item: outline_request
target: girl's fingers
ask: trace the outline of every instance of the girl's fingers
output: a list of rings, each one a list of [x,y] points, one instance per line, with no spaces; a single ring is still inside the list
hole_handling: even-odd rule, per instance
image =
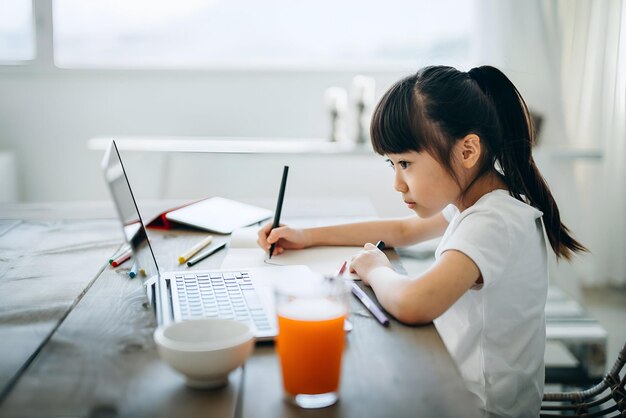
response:
[[[270,223],[266,223],[260,230],[260,232],[262,232],[266,235],[268,234],[272,227],[272,224]]]
[[[269,235],[271,227],[271,225],[270,224],[268,229],[268,225],[266,225],[259,229],[259,230],[257,234],[258,235],[258,239],[260,244],[264,244],[267,240],[267,236]]]
[[[290,238],[292,235],[292,231],[287,225],[282,225],[273,229],[271,224],[268,224],[259,230],[257,244],[268,252],[272,244],[274,244],[274,249],[273,254],[281,254],[286,249],[278,244],[282,238],[284,244],[291,244]]]
[[[263,248],[269,249],[270,243],[268,242],[268,238],[272,231],[272,223],[267,223],[261,228],[260,228],[257,234],[258,236],[258,244]]]
[[[285,238],[285,235],[287,235],[287,228],[283,226],[284,227],[279,227],[272,230],[269,234],[267,238],[267,240],[270,244],[273,243],[278,242],[280,238]]]
[[[352,256],[349,261],[349,272],[355,274],[356,272],[356,271],[353,267],[353,266],[355,259],[358,256],[354,255],[356,256]]]

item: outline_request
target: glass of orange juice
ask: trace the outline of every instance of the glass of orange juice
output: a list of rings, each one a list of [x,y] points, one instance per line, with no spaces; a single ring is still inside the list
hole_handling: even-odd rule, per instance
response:
[[[321,408],[337,403],[343,350],[345,343],[344,322],[347,316],[349,288],[348,283],[343,279],[315,277],[308,279],[295,279],[287,284],[276,286],[276,307],[279,331],[276,341],[276,348],[279,358],[282,374],[285,397],[287,401],[304,408]]]

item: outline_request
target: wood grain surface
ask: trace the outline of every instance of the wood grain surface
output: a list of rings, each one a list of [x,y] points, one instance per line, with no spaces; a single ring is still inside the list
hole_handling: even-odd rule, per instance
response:
[[[97,269],[91,276],[97,278],[67,316],[20,378],[0,407],[0,416],[16,417],[63,416],[80,417],[102,416],[111,417],[149,417],[204,416],[209,409],[217,417],[233,417],[241,371],[231,374],[231,385],[219,391],[197,391],[186,389],[183,378],[158,359],[152,335],[156,326],[153,313],[147,303],[141,281],[128,279],[129,262],[116,269],[102,266],[119,241],[92,260],[76,252],[76,242],[67,243],[67,236],[51,234],[56,230],[78,233],[72,222],[65,222],[39,226],[65,244],[48,248],[44,251],[50,258],[46,264],[56,265],[58,278],[45,273],[43,262],[37,275],[52,281],[39,295],[43,299],[47,299],[48,288],[54,285],[64,289],[63,296],[71,286],[80,293],[87,284],[77,279],[92,265],[100,266],[101,274]],[[171,247],[170,254],[196,240],[198,233],[157,233],[156,247]],[[113,222],[94,221],[89,229],[101,235],[109,230],[117,232],[118,226]],[[55,309],[34,309],[42,317],[54,312],[59,317],[72,305],[70,299],[64,304],[57,304]],[[13,313],[11,317],[19,320],[32,335],[42,327],[33,327],[34,319]],[[36,306],[30,291],[26,286],[13,289],[25,295],[20,298],[23,306]],[[21,347],[3,345],[3,351],[17,353],[24,351]],[[162,264],[167,268],[173,268],[173,257],[165,257]],[[71,269],[65,264],[70,258],[78,261]],[[10,327],[7,331],[9,339],[16,337]],[[11,364],[18,364],[21,358],[13,360]],[[86,228],[90,222],[79,222]],[[16,272],[17,277],[25,277],[22,273]],[[185,238],[175,239],[180,234]],[[29,341],[37,342],[34,336]],[[2,364],[9,364],[3,359]]]
[[[36,352],[78,300],[90,283],[98,276],[110,254],[121,244],[121,233],[113,221],[24,221],[0,237],[0,342],[0,395],[15,378],[21,369]]]
[[[24,221],[0,237],[0,391],[0,417],[259,417],[400,417],[431,416],[472,417],[480,414],[433,325],[412,328],[393,321],[389,328],[382,327],[356,299],[352,299],[350,317],[355,329],[347,335],[339,404],[316,411],[301,410],[283,402],[280,372],[273,344],[259,344],[243,368],[230,375],[230,385],[218,391],[188,390],[182,377],[159,360],[152,337],[156,323],[146,299],[141,280],[128,278],[129,262],[114,270],[105,263],[122,241],[119,225],[114,219],[38,220],[24,216]],[[206,232],[181,229],[167,232],[150,231],[161,270],[179,269],[176,257],[205,236]],[[204,269],[218,268],[227,251],[221,251],[193,268]],[[402,267],[397,254],[391,250],[387,252],[396,268],[401,271]],[[216,236],[216,240],[227,240],[229,236]]]
[[[313,411],[300,409],[283,401],[282,384],[278,359],[273,345],[257,346],[255,353],[246,363],[244,386],[241,393],[243,407],[242,416],[251,418],[308,417],[398,417],[482,417],[476,406],[476,401],[467,390],[454,364],[433,325],[415,327],[403,325],[392,319],[389,328],[383,328],[356,299],[352,298],[350,310],[350,320],[355,328],[347,336],[347,343],[343,359],[339,402],[333,406]],[[367,288],[366,292],[373,297],[371,289]]]

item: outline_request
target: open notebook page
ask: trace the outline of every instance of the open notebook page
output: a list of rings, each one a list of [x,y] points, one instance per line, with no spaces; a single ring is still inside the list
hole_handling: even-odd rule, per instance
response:
[[[335,246],[317,247],[299,250],[287,250],[279,255],[275,255],[268,261],[267,254],[256,244],[258,227],[238,229],[232,233],[230,247],[221,267],[223,269],[259,267],[268,267],[274,265],[307,265],[314,273],[325,274],[333,274],[340,268],[344,261],[348,260],[355,254],[360,251],[363,247],[353,247]]]

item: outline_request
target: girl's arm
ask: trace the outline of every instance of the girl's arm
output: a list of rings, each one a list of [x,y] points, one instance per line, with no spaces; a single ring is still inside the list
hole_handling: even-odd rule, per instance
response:
[[[384,308],[401,322],[412,324],[423,324],[431,322],[442,314],[468,290],[475,284],[480,277],[480,271],[474,262],[466,255],[456,250],[449,250],[443,253],[439,258],[426,272],[414,279],[398,274],[392,269],[383,253],[378,251],[375,247],[366,246],[366,250],[353,259],[351,270],[355,270],[367,285],[372,287],[379,301]],[[387,265],[381,265],[383,257]],[[375,266],[368,271],[369,264]]]
[[[369,221],[349,224],[305,229],[305,233],[309,234],[311,246],[328,245],[361,246],[368,242],[384,241],[387,247],[401,247],[441,236],[449,224],[441,213],[427,219],[423,219],[416,216],[398,219]]]
[[[272,224],[268,223],[258,231],[258,245],[267,250],[276,242],[275,253],[279,254],[286,249],[294,249],[325,245],[350,246],[361,246],[368,242],[384,241],[387,246],[392,247],[404,246],[441,236],[449,223],[441,213],[427,219],[423,219],[416,216],[399,219],[371,221],[323,227],[301,229],[293,228],[285,225],[272,229]]]

